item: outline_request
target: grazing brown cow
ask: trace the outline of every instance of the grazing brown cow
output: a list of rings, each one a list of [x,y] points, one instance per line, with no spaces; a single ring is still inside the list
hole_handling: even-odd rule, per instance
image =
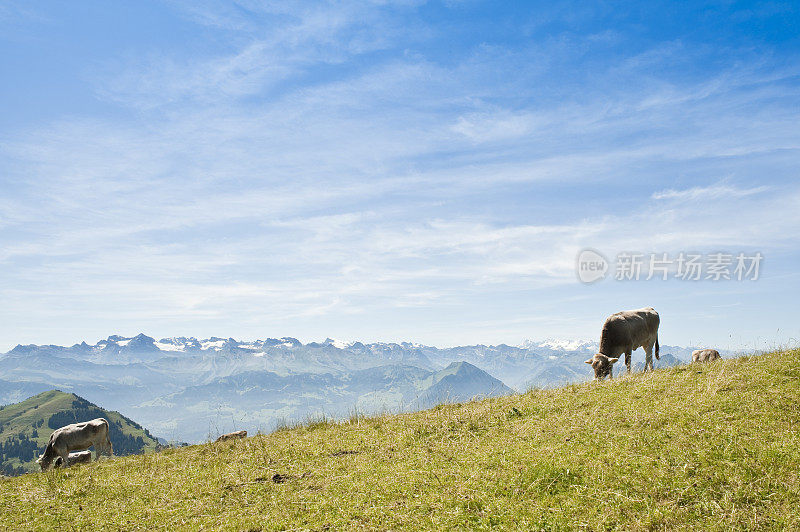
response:
[[[68,457],[67,462],[70,466],[80,463],[91,463],[91,451],[86,450],[78,452],[69,453]],[[54,467],[57,468],[61,467],[63,464],[63,460],[61,456],[57,456],[54,462]]]
[[[52,433],[44,452],[37,461],[43,471],[49,468],[56,457],[61,457],[63,463],[69,468],[70,464],[68,457],[70,451],[86,450],[94,445],[97,460],[102,452],[109,455],[113,455],[112,445],[108,437],[109,429],[109,423],[103,418],[97,418],[90,421],[72,424],[57,429]]]
[[[215,440],[215,443],[218,442],[237,439],[241,439],[246,438],[247,434],[247,430],[241,430],[239,431],[233,432],[222,435]]]
[[[640,347],[644,348],[646,357],[645,370],[653,368],[652,354],[654,347],[655,358],[659,359],[658,329],[660,324],[660,318],[657,312],[651,307],[641,309],[618,312],[608,317],[604,323],[602,330],[599,351],[593,358],[585,361],[593,367],[595,374],[595,379],[603,379],[606,375],[612,376],[612,364],[617,361],[619,356],[624,353],[627,372],[631,373],[631,355],[633,351]]]
[[[696,350],[692,352],[692,362],[695,363],[711,362],[717,360],[721,358],[721,356],[717,350],[711,349],[702,349],[700,350]]]

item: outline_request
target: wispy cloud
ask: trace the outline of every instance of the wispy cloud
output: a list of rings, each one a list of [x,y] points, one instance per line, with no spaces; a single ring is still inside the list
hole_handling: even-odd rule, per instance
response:
[[[233,51],[208,58],[187,58],[181,55],[151,55],[143,60],[130,58],[124,69],[98,87],[98,94],[104,98],[146,109],[179,104],[208,105],[221,100],[231,101],[272,91],[282,93],[281,84],[298,85],[308,81],[303,77],[313,77],[312,69],[332,64],[345,68],[345,64],[361,55],[387,48],[399,33],[410,33],[385,15],[393,11],[389,5],[349,2],[315,2],[240,2],[228,3],[206,2],[174,2],[177,8],[200,23],[230,31],[236,42],[245,41]],[[410,6],[418,2],[405,2],[396,7]]]
[[[744,188],[723,184],[717,184],[712,186],[702,187],[695,187],[681,190],[669,189],[657,192],[652,195],[652,198],[656,200],[686,200],[690,201],[705,200],[710,200],[728,197],[740,198],[762,193],[773,188],[769,186],[763,186]]]
[[[796,56],[778,61],[745,47],[713,51],[741,61],[722,61],[707,70],[694,68],[710,51],[675,39],[628,50],[624,26],[605,34],[569,29],[543,36],[533,22],[524,42],[451,35],[452,26],[431,26],[417,13],[418,3],[171,3],[225,45],[198,55],[181,47],[120,56],[90,77],[102,111],[57,117],[38,127],[1,132],[0,265],[0,293],[8,308],[55,323],[124,323],[254,329],[265,324],[314,330],[324,326],[347,328],[345,316],[360,315],[346,336],[391,334],[378,319],[454,340],[460,331],[454,322],[506,323],[519,333],[535,318],[513,314],[526,306],[518,294],[562,289],[561,297],[574,297],[574,258],[579,249],[660,251],[727,248],[790,249],[796,242],[798,188],[795,171],[800,142]],[[425,321],[453,315],[453,322],[426,331]],[[440,43],[456,37],[468,40],[453,53]],[[478,308],[494,308],[492,316],[475,316]],[[548,25],[565,15],[547,12]]]

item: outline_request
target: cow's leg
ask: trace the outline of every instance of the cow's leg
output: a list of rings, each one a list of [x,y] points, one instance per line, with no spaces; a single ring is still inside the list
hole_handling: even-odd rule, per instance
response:
[[[70,467],[70,463],[68,459],[69,451],[64,452],[60,454],[60,455],[62,459],[62,467]]]
[[[626,373],[629,374],[631,373],[631,366],[632,350],[628,348],[625,352]]]
[[[642,346],[645,351],[646,359],[645,367],[645,371],[649,370],[652,371],[653,369],[653,360],[652,358],[653,348],[652,344],[648,345]]]
[[[99,459],[101,453],[109,457],[113,456],[112,446],[110,441],[106,441],[95,446],[96,452],[96,460],[100,460]]]

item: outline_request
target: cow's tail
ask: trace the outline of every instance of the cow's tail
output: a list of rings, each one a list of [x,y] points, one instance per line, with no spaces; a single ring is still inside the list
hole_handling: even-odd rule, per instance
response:
[[[108,453],[108,456],[112,456],[114,455],[113,450],[113,445],[108,434],[106,436],[106,441]]]
[[[655,356],[657,360],[661,360],[660,359],[658,336],[656,336],[655,345]]]
[[[108,456],[113,456],[113,447],[112,443],[110,439],[110,427],[109,423],[106,419],[102,418],[105,423],[106,427],[105,434],[106,443],[105,441]]]

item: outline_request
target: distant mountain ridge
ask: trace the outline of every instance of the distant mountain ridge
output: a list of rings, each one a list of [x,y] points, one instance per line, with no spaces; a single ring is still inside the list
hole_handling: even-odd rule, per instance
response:
[[[431,383],[420,396],[415,399],[412,408],[417,409],[423,409],[443,403],[459,402],[475,398],[471,391],[477,387],[489,391],[486,396],[510,395],[514,391],[494,377],[467,362],[453,362],[446,368],[428,377]]]
[[[321,342],[303,343],[291,337],[246,341],[220,337],[201,339],[189,337],[154,338],[141,334],[131,337],[113,335],[92,345],[84,342],[70,346],[40,345],[19,345],[0,357],[0,404],[13,402],[50,388],[72,391],[95,402],[110,406],[144,423],[160,436],[170,440],[198,441],[217,433],[242,428],[267,431],[280,423],[319,414],[342,416],[354,410],[363,412],[394,411],[422,408],[444,400],[463,401],[467,399],[587,380],[592,377],[583,361],[597,350],[597,343],[584,340],[562,340],[526,341],[522,346],[480,345],[440,348],[410,342],[390,343],[342,342],[328,338]],[[688,361],[692,349],[661,345],[662,359],[657,365],[672,365]],[[433,376],[459,363],[468,363],[448,377],[434,381]],[[634,353],[634,364],[643,355]]]

